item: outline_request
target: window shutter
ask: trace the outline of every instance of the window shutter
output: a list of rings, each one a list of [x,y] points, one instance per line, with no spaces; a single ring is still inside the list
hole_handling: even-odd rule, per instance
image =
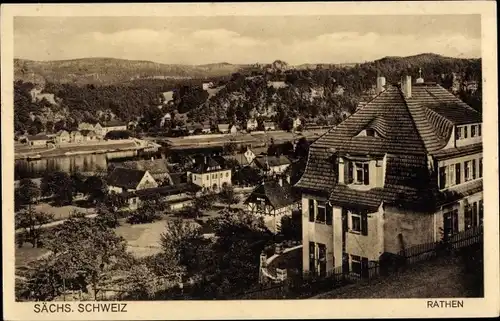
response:
[[[367,213],[362,213],[361,216],[361,229],[362,235],[368,235],[368,226],[367,217],[368,217]]]
[[[369,269],[368,262],[368,258],[364,257],[361,260],[361,274],[363,278],[367,278],[369,275]]]
[[[309,199],[309,222],[314,222],[315,220],[315,210],[314,201],[313,199]]]
[[[369,185],[369,164],[363,164],[364,176],[364,185]]]
[[[474,158],[472,161],[472,178],[475,179],[476,179],[476,161]]]
[[[327,202],[326,205],[326,224],[328,225],[332,225],[332,221],[333,209],[329,202]]]
[[[349,184],[353,183],[353,163],[350,161],[348,161],[346,162],[347,166],[347,184]]]
[[[455,184],[460,184],[461,182],[461,163],[457,163],[455,166],[455,173],[456,179]]]

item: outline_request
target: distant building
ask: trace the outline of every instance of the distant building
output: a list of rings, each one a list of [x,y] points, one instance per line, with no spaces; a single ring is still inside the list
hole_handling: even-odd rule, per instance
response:
[[[83,137],[80,131],[76,130],[77,131],[71,131],[69,134],[69,141],[72,143],[79,143],[83,141]]]
[[[38,134],[40,135],[36,135],[30,136],[31,135],[26,136],[26,142],[31,146],[46,146],[50,139],[47,135],[41,134],[42,135]]]
[[[223,187],[231,185],[231,169],[225,168],[224,164],[221,164],[212,157],[205,156],[197,160],[192,170],[187,173],[188,177],[190,177],[189,181],[196,185],[200,186],[204,190],[208,190],[216,192],[220,191]]]
[[[252,165],[261,170],[264,174],[268,176],[272,176],[284,173],[291,164],[290,160],[285,156],[274,156],[262,155],[256,157],[253,161]]]
[[[115,131],[126,131],[127,129],[127,124],[124,122],[116,120],[111,120],[113,121],[109,121],[102,125],[102,131],[104,137],[108,132]]]
[[[276,233],[280,232],[281,220],[284,216],[292,217],[292,211],[297,208],[297,202],[294,197],[292,191],[292,187],[287,181],[280,179],[276,181],[274,180],[264,182],[252,191],[248,198],[244,202],[247,207],[247,211],[258,217],[262,217],[265,224],[271,232]]]
[[[217,127],[219,132],[224,134],[229,133],[229,129],[230,125],[228,124],[218,124]]]
[[[271,131],[276,130],[276,124],[273,122],[268,121],[264,122],[264,127],[265,131]]]
[[[206,91],[211,88],[212,88],[214,84],[212,83],[214,82],[206,82],[208,83],[203,83],[202,85],[202,89]]]
[[[99,139],[99,138],[95,132],[94,130],[80,130],[80,132],[82,136],[82,140],[85,142],[89,142],[98,141]]]
[[[149,160],[126,161],[118,164],[116,168],[120,167],[124,168],[137,170],[146,171],[154,178],[157,183],[166,183],[173,186],[174,182],[170,174],[170,170],[168,162],[166,159],[152,159]]]
[[[298,128],[298,127],[302,125],[302,123],[299,117],[296,117],[293,121],[293,128],[294,130]]]
[[[59,144],[65,144],[70,142],[70,134],[65,130],[61,130],[56,133],[55,142]]]
[[[210,123],[206,123],[206,122],[202,124],[202,133],[207,134],[211,133],[212,130],[211,127]]]
[[[158,184],[152,176],[148,171],[133,169],[117,167],[110,174],[107,179],[108,188],[110,193],[113,192],[118,193],[127,192],[131,192],[143,189],[150,188],[158,187]]]
[[[78,130],[95,130],[95,125],[98,123],[93,124],[89,122],[83,122],[78,125]]]
[[[246,130],[251,131],[257,129],[258,125],[258,123],[256,119],[255,118],[251,118],[247,120]]]

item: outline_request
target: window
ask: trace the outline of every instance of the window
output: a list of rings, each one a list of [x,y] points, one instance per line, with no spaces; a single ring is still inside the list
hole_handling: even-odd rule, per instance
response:
[[[325,205],[318,205],[317,210],[317,212],[316,221],[321,223],[325,223],[326,221],[326,209]]]
[[[193,181],[196,181],[196,175],[193,175]]]
[[[328,203],[326,205],[326,224],[328,225],[332,225],[333,223],[333,210],[332,206]]]
[[[367,214],[368,213],[361,213],[359,214],[350,212],[351,220],[351,231],[356,233],[360,233],[365,236],[368,235]]]
[[[444,213],[444,229],[443,227],[444,233],[444,238],[446,239],[450,237],[452,235],[458,232],[458,210],[455,210]]]
[[[316,272],[315,255],[315,243],[313,242],[309,242],[309,269],[311,273],[315,273]]]
[[[474,202],[472,205],[472,226],[476,227],[477,226],[479,225],[478,208],[478,202]]]
[[[480,159],[479,157],[478,176],[480,178],[482,177],[483,169],[483,158],[481,157]]]
[[[366,135],[369,136],[374,137],[375,135],[375,131],[372,129],[366,129]]]
[[[478,136],[481,136],[482,135],[481,131],[482,133],[482,124],[479,124],[478,127]]]
[[[476,125],[472,125],[471,128],[471,137],[476,137]]]
[[[455,180],[456,178],[455,182],[456,184],[460,184],[461,182],[461,163],[457,163],[456,165],[455,163]]]
[[[352,184],[353,182],[353,171],[354,171],[353,167],[353,163],[349,161],[347,161],[345,165],[346,171],[346,183],[348,184]]]
[[[446,177],[447,167],[445,166],[443,166],[439,168],[439,187],[440,189],[444,189],[446,186]]]
[[[326,246],[327,245],[318,243],[318,255],[319,271],[319,275],[324,277],[325,275],[326,277]]]
[[[229,172],[226,172],[226,177],[229,177]]]
[[[315,214],[315,208],[314,201],[313,199],[309,199],[309,222],[314,222]]]
[[[466,161],[464,164],[464,181],[466,182],[470,180],[471,178],[471,172],[470,174],[471,168],[470,161]]]
[[[479,225],[482,225],[483,223],[483,210],[484,212],[483,205],[483,200],[480,200],[478,203],[478,221]]]
[[[468,126],[465,126],[463,127],[464,131],[464,139],[467,139],[468,137]]]
[[[448,172],[447,178],[448,180],[447,184],[448,186],[452,186],[455,185],[455,166],[451,165],[449,166],[447,166]]]
[[[351,255],[351,271],[356,274],[361,274],[361,256]]]
[[[462,137],[462,127],[456,127],[456,129],[455,136],[456,140],[460,140]]]
[[[356,170],[356,183],[359,184],[369,185],[369,164],[367,163],[357,163],[355,164]]]
[[[356,232],[361,232],[361,216],[356,214],[351,213],[351,231]]]
[[[473,225],[473,213],[470,204],[466,204],[464,208],[464,221],[465,229],[468,229],[472,227]]]
[[[473,159],[472,162],[472,179],[476,179],[476,159]]]
[[[206,175],[206,180],[209,180],[209,175]]]

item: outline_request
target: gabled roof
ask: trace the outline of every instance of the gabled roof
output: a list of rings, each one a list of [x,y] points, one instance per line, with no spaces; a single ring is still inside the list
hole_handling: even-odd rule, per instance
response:
[[[203,157],[205,158],[197,159],[196,162],[197,162],[194,167],[193,166],[192,172],[197,173],[205,173],[224,170],[224,164],[222,164],[214,159],[214,157]]]
[[[105,122],[103,125],[103,127],[112,127],[124,126],[128,125],[124,122],[117,120],[112,120]]]
[[[135,169],[143,171],[148,171],[152,175],[156,174],[167,173],[169,172],[168,161],[164,159],[157,159],[153,160],[148,160],[126,161],[121,163],[117,166],[129,169]]]
[[[244,153],[240,153],[235,155],[230,155],[222,156],[226,161],[229,160],[233,160],[237,162],[240,166],[245,166],[249,165],[249,163]]]
[[[272,167],[291,164],[290,160],[285,156],[281,155],[282,156],[276,156],[260,155],[262,156],[257,156],[254,160],[254,161],[258,167],[265,169],[269,166],[270,167]]]
[[[113,171],[108,177],[107,182],[109,186],[114,186],[123,188],[128,189],[135,189],[142,179],[147,172],[143,170],[131,169],[120,167],[116,167]]]
[[[255,189],[245,201],[246,204],[251,203],[255,203],[259,202],[256,198],[262,198],[267,200],[267,203],[276,209],[282,208],[290,205],[295,202],[293,196],[292,192],[291,185],[284,180],[282,182],[282,186],[276,181],[273,180],[264,182]]]
[[[27,139],[31,141],[44,140],[48,140],[50,139],[47,135],[43,134],[40,135],[26,136]]]

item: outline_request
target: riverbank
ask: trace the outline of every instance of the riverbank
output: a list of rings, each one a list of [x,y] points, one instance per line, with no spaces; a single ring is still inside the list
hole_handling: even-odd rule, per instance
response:
[[[313,130],[309,131],[304,131],[300,133],[295,133],[284,131],[255,132],[249,133],[223,134],[210,134],[193,136],[179,137],[144,137],[143,139],[151,141],[166,143],[173,149],[185,149],[202,146],[211,147],[222,146],[225,144],[230,142],[238,144],[244,144],[256,146],[260,146],[270,142],[271,138],[276,143],[281,143],[298,139],[303,137],[309,140],[314,140],[326,132],[326,130]]]
[[[94,143],[66,144],[68,145],[48,147],[43,148],[37,147],[33,148],[29,146],[15,146],[15,160],[32,159],[39,159],[53,157],[59,157],[89,154],[99,154],[115,152],[134,151],[140,150],[149,147],[148,142],[137,140],[124,140],[120,141],[109,141]]]

